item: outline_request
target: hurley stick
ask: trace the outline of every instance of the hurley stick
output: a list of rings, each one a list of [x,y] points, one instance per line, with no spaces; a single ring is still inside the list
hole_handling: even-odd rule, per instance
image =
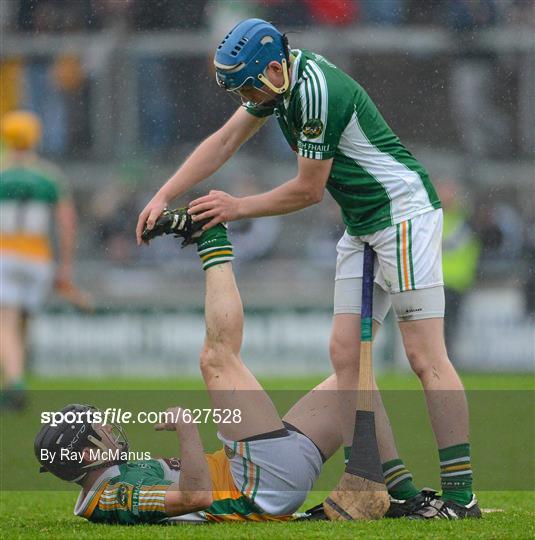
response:
[[[389,499],[383,477],[375,430],[375,421],[373,409],[372,325],[374,252],[371,247],[366,243],[364,253],[362,294],[360,360],[356,420],[350,458],[344,472],[337,486],[323,504],[325,513],[330,520],[380,519],[389,508]]]

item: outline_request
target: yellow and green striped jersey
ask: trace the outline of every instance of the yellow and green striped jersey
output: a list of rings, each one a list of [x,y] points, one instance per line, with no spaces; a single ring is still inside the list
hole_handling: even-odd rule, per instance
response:
[[[49,237],[54,208],[59,201],[69,195],[66,183],[61,173],[47,162],[37,159],[14,160],[10,161],[8,156],[0,170],[0,251],[4,254],[11,254],[32,260],[48,261],[53,257]]]
[[[255,484],[254,466],[244,460],[244,467],[250,467],[252,472],[246,476],[253,481],[245,483],[238,489],[231,474],[230,465],[226,452],[234,453],[229,447],[206,455],[211,477],[213,502],[210,507],[203,511],[170,518],[165,512],[165,494],[171,484],[178,484],[180,472],[180,459],[155,459],[136,461],[110,467],[103,472],[87,494],[81,493],[78,498],[74,513],[93,522],[126,524],[151,523],[170,521],[281,521],[291,519],[292,516],[272,516],[265,513],[253,502],[252,494]],[[238,445],[245,443],[234,443]]]
[[[353,79],[322,56],[306,50],[293,50],[292,54],[291,85],[283,100],[271,108],[257,108],[249,103],[245,108],[253,115],[263,117],[274,113],[286,139],[294,151],[306,158],[321,160],[334,158],[327,188],[341,208],[342,216],[349,234],[355,236],[370,234],[440,207],[440,201],[425,169],[401,142],[388,125],[365,90]]]

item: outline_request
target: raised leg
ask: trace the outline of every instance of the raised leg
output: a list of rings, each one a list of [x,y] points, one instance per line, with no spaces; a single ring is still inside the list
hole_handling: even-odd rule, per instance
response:
[[[210,267],[205,271],[206,281],[205,312],[206,336],[200,360],[202,375],[211,397],[213,408],[240,410],[241,422],[219,423],[219,431],[228,439],[239,440],[284,428],[279,415],[271,400],[254,376],[244,364],[240,357],[243,329],[243,310],[240,296],[235,281],[231,262]]]
[[[340,419],[339,411],[338,388],[336,375],[333,374],[300,399],[284,416],[283,420],[294,426],[313,441],[322,452],[323,456],[328,459],[339,449],[343,442],[342,433],[342,425]]]

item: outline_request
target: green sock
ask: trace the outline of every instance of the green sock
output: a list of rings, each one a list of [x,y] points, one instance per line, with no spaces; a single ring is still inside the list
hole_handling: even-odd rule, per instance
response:
[[[5,389],[15,391],[22,391],[26,390],[26,384],[24,379],[20,378],[11,382],[7,385]]]
[[[465,505],[471,501],[472,495],[472,474],[470,456],[470,443],[465,443],[439,449],[439,455],[441,471],[441,476],[442,498],[445,500],[451,500],[460,504]]]
[[[382,464],[382,468],[386,486],[388,490],[389,495],[398,500],[406,500],[416,496],[419,492],[413,483],[413,478],[411,473],[406,467],[401,459],[395,459]]]
[[[216,265],[232,261],[234,258],[232,245],[228,238],[226,225],[222,224],[218,224],[203,233],[197,242],[197,250],[202,262],[204,270]]]
[[[351,454],[351,446],[344,446],[344,464],[347,465]]]
[[[10,406],[13,402],[13,398],[17,396],[24,396],[26,389],[26,384],[24,379],[20,378],[11,382],[0,390],[0,406]]]

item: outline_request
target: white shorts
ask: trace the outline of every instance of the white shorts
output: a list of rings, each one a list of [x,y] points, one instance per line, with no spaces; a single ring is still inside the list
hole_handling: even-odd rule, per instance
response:
[[[358,237],[350,236],[346,231],[338,243],[337,248],[338,252],[335,281],[334,313],[360,313],[364,243],[369,243],[375,252],[374,319],[382,323],[392,302],[399,320],[412,320],[444,316],[442,260],[442,227],[443,219],[442,210],[438,209],[420,215],[396,225],[371,234]]]
[[[54,271],[52,263],[43,263],[31,261],[11,255],[0,254],[0,305],[18,307],[30,313],[37,311],[43,304],[50,290],[52,283]]]
[[[297,511],[307,497],[322,469],[322,457],[317,447],[308,437],[295,431],[288,430],[289,435],[284,437],[253,440],[243,443],[230,441],[218,434],[221,441],[236,454],[230,458],[232,475],[238,489],[247,494],[256,505],[266,513],[274,516],[289,515]],[[246,476],[250,467],[255,474]]]
[[[251,440],[244,442],[238,442],[226,439],[218,432],[218,438],[225,444],[225,452],[230,462],[230,467],[235,486],[265,513],[274,516],[285,516],[294,514],[304,502],[321,472],[323,461],[319,450],[309,438],[298,432],[288,429],[288,436]],[[166,518],[166,522],[173,523],[206,521],[203,511],[170,518]],[[179,482],[180,471],[172,471],[164,464],[167,479],[173,482]]]

